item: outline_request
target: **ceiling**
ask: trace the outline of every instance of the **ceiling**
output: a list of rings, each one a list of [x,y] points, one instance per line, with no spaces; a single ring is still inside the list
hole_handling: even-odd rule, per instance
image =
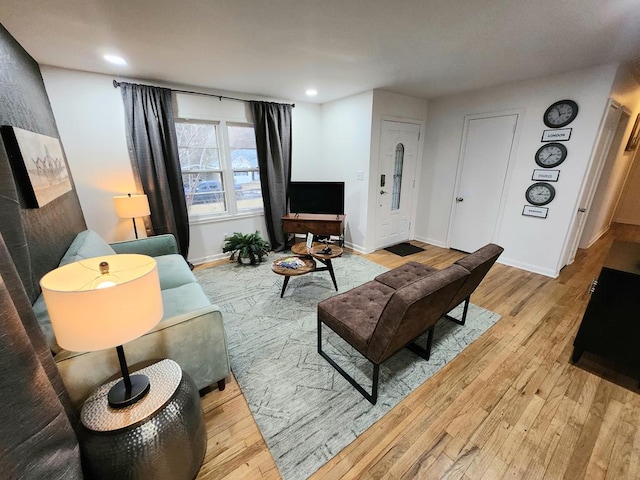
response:
[[[364,0],[45,0],[0,0],[1,23],[39,64],[182,85],[258,95],[283,100],[323,103],[374,88],[419,97],[428,98],[560,73],[613,62],[627,62],[633,72],[640,72],[640,2],[636,0]],[[128,65],[119,67],[106,63],[101,55],[113,52],[127,59]],[[315,98],[306,97],[305,90],[312,87],[319,91]]]

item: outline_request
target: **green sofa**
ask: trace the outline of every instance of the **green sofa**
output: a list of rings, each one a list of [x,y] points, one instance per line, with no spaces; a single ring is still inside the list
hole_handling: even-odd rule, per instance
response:
[[[230,370],[222,315],[218,307],[212,304],[197,281],[183,257],[179,255],[175,238],[171,235],[162,235],[108,245],[95,231],[87,230],[78,234],[60,262],[60,266],[83,259],[121,253],[134,253],[152,256],[157,261],[164,311],[163,318],[155,328],[141,337],[124,345],[128,365],[144,365],[156,360],[167,358],[174,360],[190,375],[200,390],[217,382],[219,388],[223,389]],[[34,311],[73,403],[78,406],[97,388],[110,378],[118,375],[120,368],[115,348],[90,352],[70,352],[58,347],[50,322],[43,296],[39,295],[33,306]]]

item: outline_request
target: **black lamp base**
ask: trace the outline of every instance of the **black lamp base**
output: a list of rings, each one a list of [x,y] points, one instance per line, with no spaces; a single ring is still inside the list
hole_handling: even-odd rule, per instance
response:
[[[124,379],[122,379],[111,388],[108,394],[108,405],[114,408],[123,408],[133,404],[140,400],[149,392],[150,386],[148,376],[137,374],[130,376],[131,387],[130,391],[127,390]]]

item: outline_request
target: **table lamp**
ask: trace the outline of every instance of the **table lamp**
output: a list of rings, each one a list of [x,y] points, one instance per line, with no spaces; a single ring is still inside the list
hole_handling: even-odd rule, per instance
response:
[[[151,388],[147,376],[136,374],[130,377],[122,345],[143,335],[159,323],[164,313],[156,261],[152,257],[135,254],[118,254],[87,259],[62,266],[46,274],[40,282],[52,326],[58,343],[62,348],[72,351],[92,351],[116,347],[123,378],[112,387],[107,397],[110,407],[121,408],[133,404],[144,397]]]
[[[119,218],[131,218],[134,229],[135,237],[137,240],[138,236],[135,219],[139,217],[150,215],[150,210],[147,195],[143,194],[133,194],[135,195],[130,194],[124,195],[113,196],[116,213]]]

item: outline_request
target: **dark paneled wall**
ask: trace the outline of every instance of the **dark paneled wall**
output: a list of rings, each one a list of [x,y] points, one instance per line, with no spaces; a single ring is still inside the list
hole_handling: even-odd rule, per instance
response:
[[[0,229],[32,303],[39,293],[39,279],[46,273],[56,267],[76,234],[87,228],[76,193],[75,188],[41,208],[26,208],[21,193],[20,185],[16,185],[4,145],[0,141]],[[4,27],[0,24],[0,125],[10,125],[41,134],[60,138],[38,65],[7,31]]]

